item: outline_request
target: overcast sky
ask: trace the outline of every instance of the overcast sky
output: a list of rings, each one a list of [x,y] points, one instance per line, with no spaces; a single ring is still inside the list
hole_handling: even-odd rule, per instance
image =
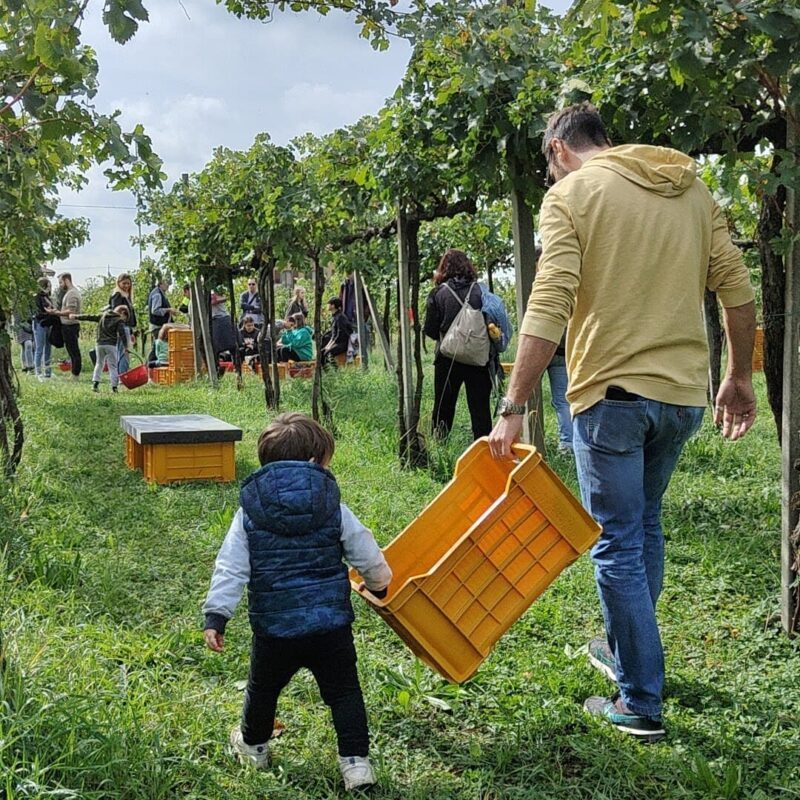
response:
[[[257,133],[266,131],[280,145],[305,132],[322,134],[378,111],[400,82],[409,56],[408,44],[395,39],[387,51],[377,53],[360,35],[350,16],[333,12],[324,18],[313,12],[279,14],[267,24],[237,19],[210,0],[152,0],[146,3],[151,18],[124,47],[112,42],[100,19],[101,2],[90,2],[84,27],[84,41],[97,49],[100,89],[94,103],[101,112],[121,109],[124,129],[142,122],[164,164],[169,186],[184,172],[200,171],[216,146],[247,149]],[[134,269],[138,263],[138,251],[129,241],[136,231],[133,195],[107,190],[100,169],[93,172],[88,186],[79,193],[63,191],[61,211],[65,216],[84,216],[90,220],[90,243],[73,251],[69,259],[53,265],[59,271],[69,270],[79,285],[94,276]],[[545,4],[557,11],[566,10],[569,0],[553,0]]]

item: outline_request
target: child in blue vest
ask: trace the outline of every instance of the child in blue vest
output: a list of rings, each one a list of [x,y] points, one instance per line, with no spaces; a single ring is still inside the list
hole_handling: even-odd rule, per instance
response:
[[[225,627],[247,585],[250,623],[253,631],[250,670],[241,724],[231,732],[230,743],[242,762],[265,768],[269,762],[268,746],[279,694],[299,668],[308,667],[318,684],[323,701],[330,707],[338,741],[339,763],[346,789],[364,788],[376,783],[368,757],[369,738],[366,713],[356,668],[356,655],[351,625],[354,620],[346,560],[362,575],[367,588],[377,597],[385,597],[392,573],[372,534],[341,501],[337,482],[327,468],[334,453],[334,440],[326,430],[302,413],[283,413],[262,432],[257,445],[261,467],[243,482],[239,506],[217,557],[209,592],[204,605],[204,636],[207,646],[218,653],[223,648]]]

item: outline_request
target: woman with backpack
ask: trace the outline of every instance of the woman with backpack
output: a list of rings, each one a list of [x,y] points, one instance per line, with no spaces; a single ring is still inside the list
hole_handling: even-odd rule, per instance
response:
[[[434,287],[427,299],[424,334],[437,341],[434,360],[434,396],[433,429],[435,435],[443,438],[448,435],[452,427],[460,386],[465,386],[473,437],[487,436],[492,428],[490,401],[492,384],[489,366],[490,352],[489,338],[482,312],[482,294],[474,267],[465,253],[451,248],[444,254],[434,273]]]

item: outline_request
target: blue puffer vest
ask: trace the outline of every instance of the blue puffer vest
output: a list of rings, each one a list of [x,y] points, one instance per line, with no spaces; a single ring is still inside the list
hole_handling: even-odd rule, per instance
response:
[[[347,568],[342,559],[340,493],[335,479],[326,469],[308,462],[284,461],[267,464],[245,480],[239,498],[248,540],[251,573],[248,592],[250,624],[255,633],[271,637],[294,638],[327,632],[348,624],[354,620]]]

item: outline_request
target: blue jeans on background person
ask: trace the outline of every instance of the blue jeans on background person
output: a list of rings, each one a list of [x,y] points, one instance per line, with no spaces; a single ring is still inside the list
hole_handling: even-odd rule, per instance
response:
[[[34,362],[35,374],[38,376],[51,377],[51,346],[49,338],[49,328],[41,325],[34,318],[33,323],[33,330],[35,347],[34,352]]]
[[[551,404],[556,413],[558,426],[559,450],[573,450],[573,426],[569,403],[566,399],[566,393],[568,386],[568,376],[565,356],[555,354],[547,368],[551,392]]]
[[[637,400],[603,400],[574,418],[574,449],[583,505],[604,529],[591,551],[609,646],[615,658],[617,680],[622,698],[632,712],[653,717],[661,713],[664,677],[664,658],[655,609],[662,588],[664,564],[664,542],[660,519],[662,499],[685,442],[700,428],[705,408],[678,406],[641,398]]]
[[[20,342],[21,352],[21,358],[23,370],[33,370],[35,361],[34,360],[35,349],[34,340],[28,339],[21,343]]]
[[[129,367],[129,358],[127,350],[131,339],[131,330],[127,325],[122,328],[123,333],[118,340],[117,347],[118,374],[121,374],[128,371]]]

